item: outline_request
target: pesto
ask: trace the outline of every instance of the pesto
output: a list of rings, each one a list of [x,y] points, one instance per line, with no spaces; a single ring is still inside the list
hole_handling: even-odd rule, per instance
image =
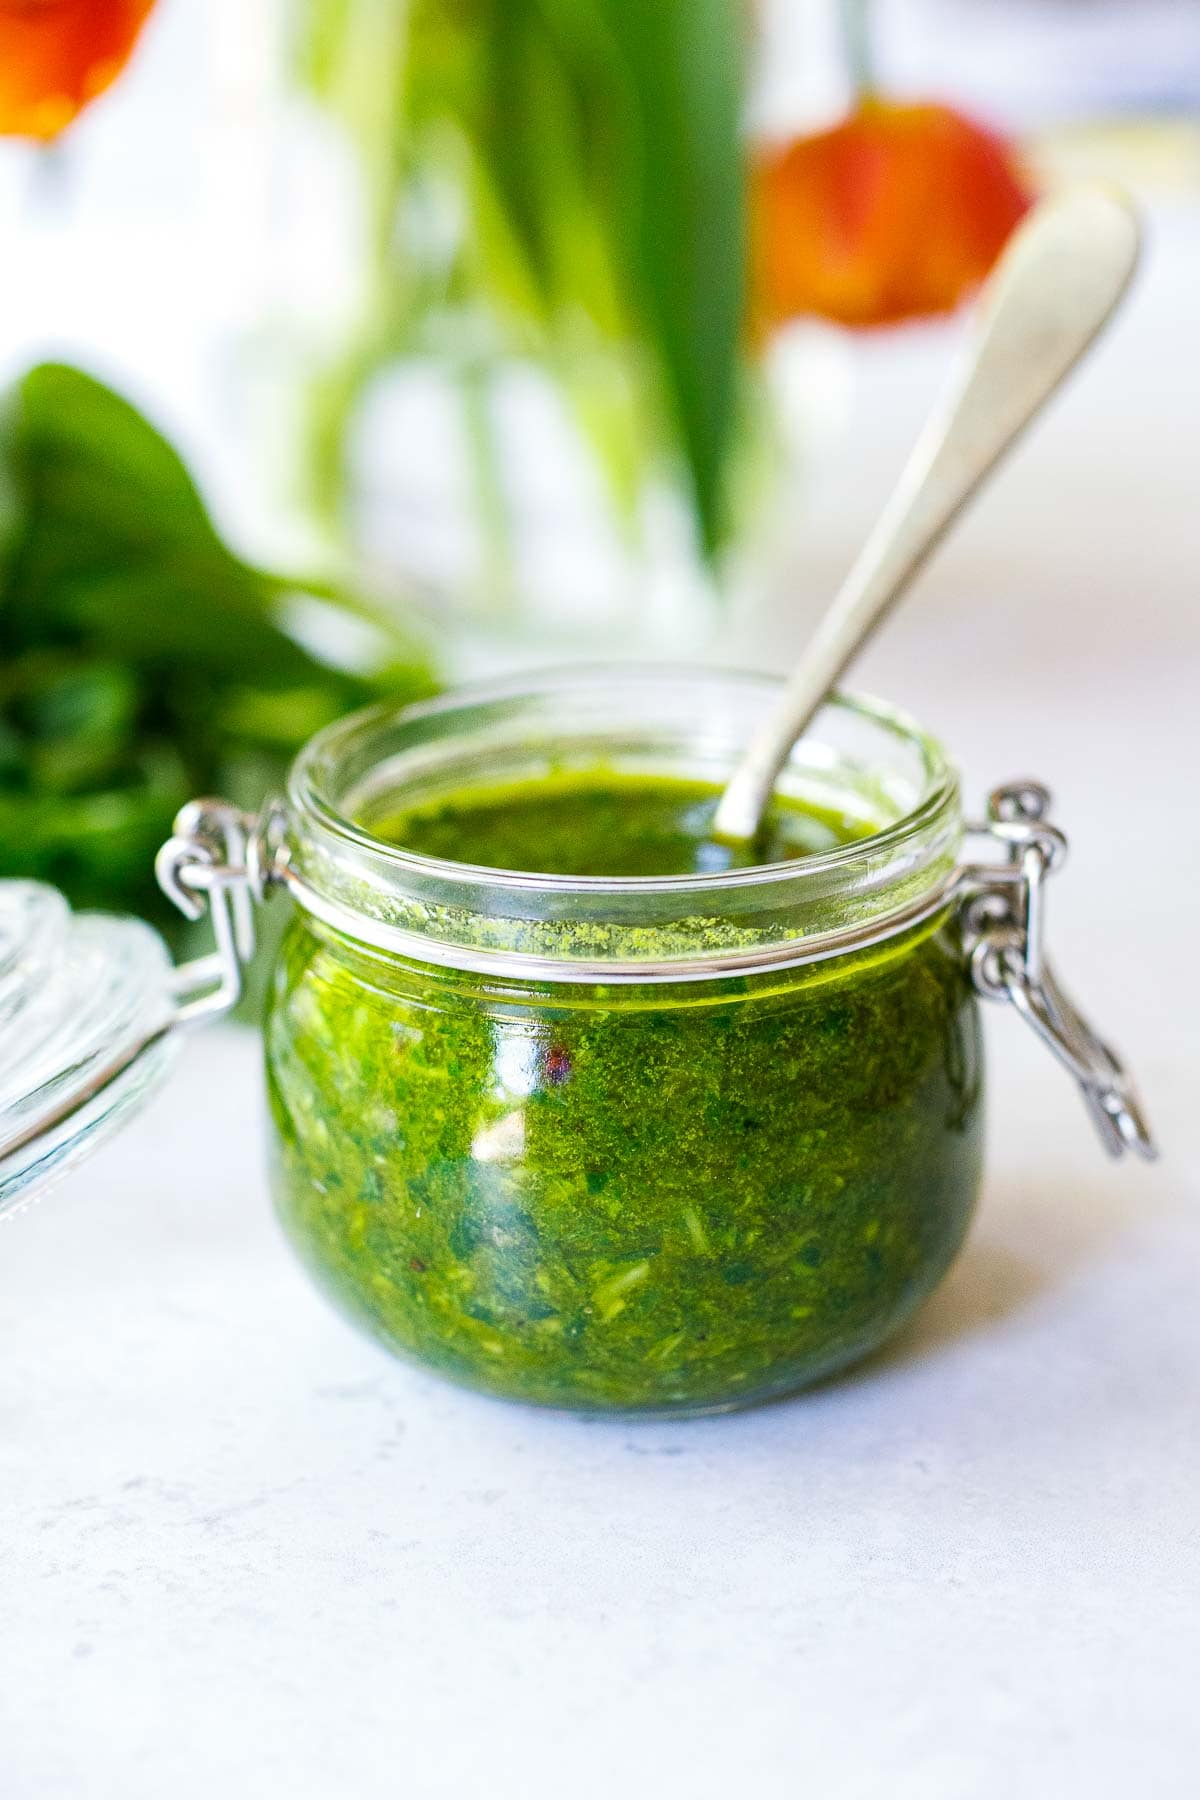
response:
[[[497,868],[566,876],[661,877],[690,873],[712,874],[733,867],[793,860],[870,835],[872,824],[811,806],[776,803],[766,816],[758,844],[735,852],[710,837],[721,789],[703,781],[664,776],[652,779],[611,769],[560,771],[539,782],[500,783],[461,790],[403,813],[393,813],[371,823],[374,833],[421,854]]]
[[[460,1381],[509,1397],[559,1406],[677,1413],[723,1409],[788,1392],[856,1359],[888,1337],[932,1288],[962,1242],[977,1188],[981,1145],[981,1077],[977,1019],[953,931],[945,916],[858,954],[769,974],[669,985],[533,987],[420,965],[363,949],[299,914],[290,925],[270,1001],[266,1036],[276,1202],[286,1229],[324,1288],[386,1344]],[[387,824],[406,849],[546,873],[667,874],[702,865],[716,791],[705,784],[598,772],[455,795]],[[855,823],[784,806],[772,821],[773,856],[798,856],[856,835]]]

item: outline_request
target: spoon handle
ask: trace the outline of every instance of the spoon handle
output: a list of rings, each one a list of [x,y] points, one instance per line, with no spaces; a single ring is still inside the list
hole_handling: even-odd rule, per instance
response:
[[[1108,320],[1134,274],[1140,245],[1138,218],[1130,202],[1114,189],[1088,184],[1042,201],[1017,230],[986,287],[970,350],[921,434],[893,493],[775,708],[756,733],[723,794],[714,821],[714,836],[725,842],[748,843],[755,837],[779,770],[840,674],[912,580],[966,502],[1067,375]]]

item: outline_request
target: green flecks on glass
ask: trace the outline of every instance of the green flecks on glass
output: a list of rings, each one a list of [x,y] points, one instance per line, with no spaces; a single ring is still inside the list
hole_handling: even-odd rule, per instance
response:
[[[765,976],[676,987],[557,986],[536,991],[368,955],[297,916],[288,933],[270,1004],[266,1035],[277,1203],[286,1228],[322,1284],[384,1343],[471,1385],[524,1400],[569,1407],[674,1412],[715,1410],[786,1392],[851,1361],[884,1340],[931,1289],[962,1240],[976,1191],[982,1139],[977,1017],[952,929],[938,920],[857,956]],[[609,872],[618,836],[627,874],[677,858],[680,832],[703,834],[708,819],[680,782],[626,784],[620,805],[607,778],[595,804],[576,782],[568,829],[553,786],[543,811],[527,793],[517,818],[499,789],[491,819],[478,790],[438,810],[439,853],[545,865],[533,846],[557,842],[556,857]]]

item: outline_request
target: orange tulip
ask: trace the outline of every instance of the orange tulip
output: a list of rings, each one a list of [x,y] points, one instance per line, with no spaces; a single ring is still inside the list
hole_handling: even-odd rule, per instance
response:
[[[0,0],[0,134],[22,136],[43,141],[54,139],[84,107],[112,83],[127,62],[154,0]]]
[[[1004,141],[948,107],[936,104],[895,104],[872,97],[864,98],[844,124],[761,155],[754,169],[755,300],[760,323],[769,328],[801,315],[816,315],[853,327],[877,326],[953,309],[986,275],[1030,201]]]

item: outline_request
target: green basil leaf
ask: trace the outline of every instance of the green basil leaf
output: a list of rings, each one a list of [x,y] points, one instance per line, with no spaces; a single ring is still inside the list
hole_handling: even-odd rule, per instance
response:
[[[171,915],[153,885],[152,858],[181,804],[197,793],[226,791],[236,803],[255,807],[283,778],[288,761],[313,731],[348,709],[387,692],[403,699],[430,691],[430,678],[405,635],[364,604],[323,592],[322,611],[354,616],[354,636],[361,641],[364,615],[376,628],[381,655],[397,659],[375,678],[335,667],[300,641],[289,625],[304,585],[252,569],[224,546],[183,463],[168,443],[135,409],[101,383],[73,368],[48,364],[30,372],[0,404],[0,874],[41,878],[62,887],[75,904],[135,908],[165,921]]]

